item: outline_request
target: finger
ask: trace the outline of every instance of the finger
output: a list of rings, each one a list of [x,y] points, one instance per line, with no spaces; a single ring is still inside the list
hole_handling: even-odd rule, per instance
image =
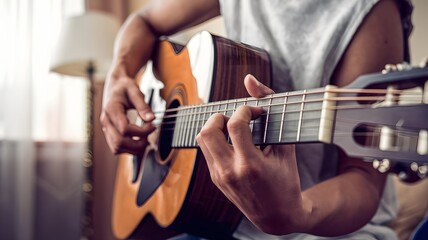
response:
[[[204,129],[201,133],[197,135],[197,141],[201,150],[204,155],[210,175],[212,181],[217,187],[221,189],[220,183],[222,178],[220,172],[224,172],[225,169],[230,169],[230,164],[232,163],[224,164],[228,161],[224,161],[224,159],[229,158],[232,153],[232,147],[228,144],[222,148],[222,156],[217,156],[220,154],[216,153],[216,157],[213,157],[211,151],[218,152],[212,148],[212,143],[209,142],[211,138],[212,133],[206,132],[209,130]],[[224,133],[225,128],[223,127],[222,131],[222,135],[221,137],[223,142],[225,142],[225,138]],[[221,114],[217,114],[222,118]],[[208,127],[210,127],[210,123],[208,123]],[[216,130],[219,132],[219,129]]]
[[[155,117],[149,105],[145,102],[144,95],[140,90],[138,87],[138,85],[133,82],[127,89],[127,93],[129,98],[130,103],[134,106],[140,116],[145,122],[149,122],[154,121]]]
[[[209,170],[211,177],[212,180],[214,180],[213,173],[214,175],[214,166],[213,168],[214,161],[210,152],[204,141],[201,137],[199,133],[196,138],[196,139],[201,150],[207,163],[207,166]]]
[[[152,123],[148,122],[149,123],[145,123],[141,126],[138,126],[134,124],[128,124],[125,129],[124,134],[125,136],[134,137],[145,137],[155,130],[157,128]]]
[[[142,126],[138,126],[130,123],[128,118],[125,114],[125,109],[122,104],[110,104],[106,106],[106,107],[103,113],[106,118],[110,120],[114,127],[118,130],[120,135],[134,136],[140,136],[147,135],[155,129],[154,125],[150,122],[145,122]]]
[[[227,121],[227,117],[218,113],[211,116],[207,121],[204,126],[201,130],[197,137],[198,144],[201,142],[204,146],[206,152],[208,152],[212,160],[218,160],[219,162],[223,162],[222,160],[227,158],[227,157],[232,155],[232,148],[227,142],[224,131],[225,129],[225,125]]]
[[[248,92],[252,97],[261,98],[266,96],[267,95],[272,94],[275,92],[273,90],[259,82],[253,75],[249,74],[244,78],[244,84]]]
[[[133,154],[138,154],[146,148],[148,142],[146,137],[136,139],[130,136],[125,138],[113,125],[108,118],[102,116],[103,131],[106,136],[107,143],[109,147],[114,154],[124,153],[125,152]]]
[[[256,149],[252,141],[252,134],[249,125],[251,120],[258,118],[261,114],[263,110],[259,107],[244,106],[240,106],[230,118],[227,124],[227,128],[230,137],[232,141],[232,144],[236,153],[242,156],[249,156],[252,154],[251,149]]]
[[[123,105],[119,103],[110,103],[112,104],[107,104],[103,112],[104,118],[106,119],[101,119],[103,124],[105,127],[110,124],[112,124],[111,128],[112,127],[115,128],[122,135],[124,135],[126,128],[129,123],[129,119],[127,117],[125,113],[125,109]]]
[[[141,155],[145,150],[148,144],[148,142],[146,138],[142,138],[138,140],[135,140],[131,138],[127,137],[126,138],[122,138],[119,146],[117,150],[117,154],[125,153],[129,153],[135,155]]]

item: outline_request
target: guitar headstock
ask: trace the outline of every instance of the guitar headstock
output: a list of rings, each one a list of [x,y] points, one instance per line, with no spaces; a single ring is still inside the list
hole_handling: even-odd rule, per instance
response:
[[[427,176],[428,170],[428,68],[426,64],[418,67],[414,67],[407,64],[400,64],[396,65],[387,65],[382,73],[365,75],[358,78],[350,85],[342,89],[338,90],[337,99],[336,121],[333,136],[333,143],[339,146],[350,156],[359,157],[372,162],[374,167],[381,172],[395,172],[404,181],[414,181]]]

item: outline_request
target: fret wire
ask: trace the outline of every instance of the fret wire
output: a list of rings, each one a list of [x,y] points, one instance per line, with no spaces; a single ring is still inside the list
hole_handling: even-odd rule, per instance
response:
[[[214,113],[220,113],[221,106],[221,102],[220,101],[217,105],[217,111]],[[211,115],[212,115],[212,114],[211,113]]]
[[[251,120],[253,121],[250,121],[251,125],[250,130],[251,128],[251,132],[253,132],[254,128],[255,120]],[[258,106],[259,104],[259,100],[256,100],[256,105],[254,106]]]
[[[195,121],[194,119],[196,115],[194,113],[196,109],[197,108],[192,108],[190,112],[191,114],[191,116],[189,118],[192,120],[189,123],[189,128],[191,128],[187,130],[189,133],[186,143],[187,146],[191,146],[190,145],[192,141],[194,126],[194,121]]]
[[[236,98],[233,105],[232,114],[232,116],[235,112],[237,107],[237,100]],[[230,135],[228,133],[227,135],[227,142],[230,143],[231,143]]]
[[[194,127],[196,120],[197,113],[196,115],[197,108],[195,106],[191,112],[193,116],[190,118],[192,119],[189,125],[190,125],[190,129],[189,133],[190,131],[188,142],[188,146],[191,146],[193,142],[194,138],[195,126]]]
[[[305,97],[307,95],[303,94],[302,97],[302,101],[301,106],[299,119],[297,131],[297,136],[296,140],[298,141],[300,140],[300,136],[302,120],[303,112]],[[306,90],[304,90],[303,93],[306,93]]]
[[[201,116],[201,113],[200,113],[203,107],[201,106],[199,106],[199,107],[195,109],[195,123],[193,123],[193,131],[191,145],[195,145],[196,143],[196,136],[198,135],[199,131],[199,120]]]
[[[196,145],[196,137],[198,133],[198,126],[200,115],[199,113],[198,115],[198,113],[201,108],[202,107],[199,107],[195,109],[196,114],[195,117],[195,122],[193,128],[192,140],[190,144],[192,145]],[[196,127],[195,125],[196,122]]]
[[[177,127],[178,127],[179,118],[178,116],[176,117],[175,126],[173,130],[173,142],[172,146],[176,146],[177,133],[178,129]]]
[[[198,106],[196,109],[196,113],[197,113],[195,117],[195,122],[196,126],[194,126],[194,133],[192,137],[193,138],[191,144],[195,146],[197,145],[196,142],[196,137],[198,133],[199,120],[200,116],[200,109],[202,109],[202,106]]]
[[[203,121],[203,120],[205,116],[205,113],[202,114],[204,115],[199,114],[198,120],[197,123],[197,133],[195,134],[199,134],[203,126],[203,122],[202,123],[201,120]],[[203,112],[205,112],[206,107],[205,105],[201,107],[201,111]],[[196,136],[195,138],[195,145],[197,145]]]
[[[183,132],[184,132],[181,146],[185,146],[188,133],[187,128],[188,130],[189,118],[190,114],[189,116],[190,107],[189,109],[186,109],[185,116],[185,122],[183,128]]]
[[[286,105],[288,97],[286,95],[284,98],[284,102],[282,114],[281,119],[280,128],[279,139],[278,141],[280,142],[282,138],[282,134],[283,130],[284,120],[286,108]]]
[[[184,113],[185,113],[184,121],[183,126],[183,130],[182,128],[183,133],[182,135],[181,146],[183,147],[185,143],[187,131],[186,132],[187,128],[187,125],[189,121],[188,122],[189,113],[188,115],[189,109],[190,108],[186,109]]]
[[[183,111],[179,111],[180,116],[179,114],[179,116],[180,120],[179,118],[178,128],[178,132],[176,141],[176,145],[179,146],[180,146],[180,142],[182,131],[183,114]]]
[[[272,102],[272,98],[270,98],[269,101],[269,105],[266,116],[265,125],[264,131],[263,142],[266,142],[267,131],[269,120],[270,112],[271,108],[270,106]]]
[[[191,110],[192,112],[193,108],[188,108],[186,116],[186,123],[184,129],[185,132],[184,137],[183,146],[184,148],[187,144],[188,139],[189,135],[189,127],[191,119]]]
[[[182,112],[182,116],[180,126],[180,132],[178,138],[179,136],[178,142],[178,146],[181,147],[182,145],[182,141],[184,130],[185,119],[186,115],[185,114],[186,110],[182,110],[184,111],[180,111]]]
[[[181,129],[182,121],[182,111],[179,111],[180,116],[179,114],[178,116],[179,118],[177,134],[176,141],[176,146],[179,146],[181,132],[182,128]]]
[[[224,116],[228,116],[227,115],[228,104],[229,100],[225,100],[223,104],[224,108],[223,113]],[[230,137],[228,133],[226,131],[225,138],[228,139],[230,138],[228,137]]]

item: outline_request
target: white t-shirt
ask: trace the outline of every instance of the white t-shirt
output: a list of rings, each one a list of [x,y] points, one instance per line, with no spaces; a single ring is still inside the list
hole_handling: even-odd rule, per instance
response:
[[[262,48],[269,52],[274,64],[273,69],[274,76],[273,89],[277,92],[317,88],[328,84],[333,71],[362,21],[378,0],[234,0],[220,0],[221,12],[224,18],[228,38]],[[318,144],[297,145],[297,155],[302,189],[305,189],[336,174],[337,158],[337,151],[335,147]],[[383,197],[378,211],[370,223],[355,233],[335,239],[397,239],[395,233],[385,225],[396,216],[397,210],[394,187],[390,179],[386,183]],[[257,229],[251,222],[244,218],[234,234],[234,238],[243,239],[326,239],[305,234],[292,234],[284,236],[274,236],[266,234]],[[409,19],[411,8],[410,2],[402,2],[407,5],[401,9],[403,18]],[[411,27],[410,22],[402,20],[407,37]]]

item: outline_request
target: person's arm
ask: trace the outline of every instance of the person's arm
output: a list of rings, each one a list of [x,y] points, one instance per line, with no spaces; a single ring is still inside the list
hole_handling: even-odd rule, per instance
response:
[[[261,151],[252,144],[250,130],[248,126],[249,121],[261,115],[261,108],[242,106],[229,118],[216,113],[206,123],[197,138],[206,159],[213,181],[234,204],[261,230],[268,233],[280,235],[298,232],[327,236],[336,236],[352,232],[366,224],[377,210],[382,194],[386,176],[375,171],[370,164],[358,159],[352,159],[340,154],[338,175],[301,192],[295,154],[293,146],[269,146]],[[400,63],[403,59],[403,35],[401,29],[400,17],[394,0],[382,0],[370,12],[360,27],[346,51],[333,76],[333,83],[339,86],[346,85],[362,74],[379,71],[388,63]],[[248,76],[245,81],[248,92],[255,97],[260,97],[270,93],[270,90],[260,86],[253,77]],[[227,130],[234,146],[227,144],[222,133]]]
[[[341,151],[339,166],[339,176],[323,183],[316,187],[308,190],[303,195],[314,200],[312,218],[323,220],[313,226],[311,233],[326,235],[341,234],[358,229],[370,220],[376,211],[382,194],[386,175],[380,173],[373,169],[372,164],[359,159],[350,159]],[[401,63],[403,59],[403,36],[399,12],[395,0],[382,0],[371,11],[360,27],[333,75],[333,84],[340,86],[345,86],[360,75],[375,72],[380,72],[387,63]]]
[[[144,8],[131,15],[123,25],[116,40],[113,62],[109,72],[104,90],[104,95],[103,108],[100,119],[103,126],[103,130],[108,144],[113,153],[127,152],[136,154],[142,151],[147,143],[146,136],[154,130],[154,126],[149,123],[155,118],[150,108],[144,101],[144,97],[134,80],[135,75],[151,56],[153,47],[158,37],[164,35],[170,35],[186,28],[203,22],[220,14],[218,0],[155,0],[146,5]],[[142,119],[147,123],[142,128],[130,123],[126,116],[126,110],[135,108]]]

